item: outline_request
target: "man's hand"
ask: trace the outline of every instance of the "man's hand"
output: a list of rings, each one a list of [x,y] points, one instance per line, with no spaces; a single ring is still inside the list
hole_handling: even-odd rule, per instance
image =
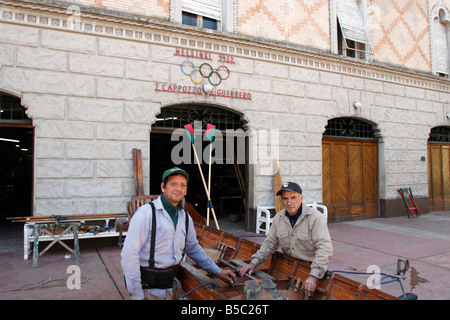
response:
[[[317,278],[316,278],[313,276],[308,276],[306,280],[305,279],[304,289],[307,296],[311,296],[315,291],[317,286]]]
[[[229,283],[236,283],[236,276],[234,272],[234,271],[227,269],[222,269],[220,273],[219,272],[218,277],[225,281]]]
[[[255,270],[256,269],[256,265],[252,263],[250,263],[246,265],[238,270],[240,277],[244,276],[247,273],[251,275]]]

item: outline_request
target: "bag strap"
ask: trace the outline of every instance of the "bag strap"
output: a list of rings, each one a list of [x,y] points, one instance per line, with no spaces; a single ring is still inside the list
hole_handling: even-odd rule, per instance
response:
[[[184,209],[185,215],[185,225],[186,223],[185,228],[186,232],[185,235],[185,251],[186,249],[187,239],[189,227],[189,219],[190,217],[187,211],[185,210]]]
[[[152,223],[151,230],[152,230],[150,247],[149,268],[154,268],[155,261],[154,256],[155,251],[156,233],[156,212],[155,207],[153,201],[150,202],[150,203],[152,210]],[[186,248],[188,232],[189,228],[189,219],[190,217],[186,210],[184,210],[186,216],[185,217],[185,231],[186,229],[185,238],[185,248]],[[185,253],[183,251],[183,257]]]
[[[154,259],[156,235],[156,214],[155,207],[153,203],[153,201],[150,202],[150,203],[152,210],[152,231],[151,238],[150,251],[149,266],[150,268],[154,268],[155,259],[154,261]]]

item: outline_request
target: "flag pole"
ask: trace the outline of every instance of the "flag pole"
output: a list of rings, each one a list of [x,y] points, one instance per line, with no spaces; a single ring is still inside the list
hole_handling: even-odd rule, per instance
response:
[[[211,210],[217,229],[220,230],[216,217],[214,209],[212,205],[212,204],[209,191],[206,184],[201,168],[198,158],[195,148],[194,144],[192,144],[192,145],[199,169],[204,187],[207,195],[208,201],[208,206],[211,206]]]
[[[211,168],[212,162],[212,142],[214,138],[215,129],[214,125],[208,123],[207,126],[206,135],[207,137],[210,141],[209,160],[209,165],[208,184],[208,190],[211,194]],[[212,203],[208,201],[207,212],[207,226],[209,226],[209,217],[210,207],[212,207]]]
[[[207,187],[201,167],[197,154],[195,147],[193,142],[195,138],[194,131],[191,123],[187,125],[185,125],[185,128],[189,136],[190,133],[191,142],[194,153],[202,179],[203,185],[204,186],[208,201],[208,206],[211,206],[211,212],[212,212],[215,223],[217,229],[220,230],[220,228],[216,218],[215,212],[213,207],[212,204],[209,191]]]
[[[210,145],[209,162],[209,166],[208,183],[208,191],[210,192],[211,190],[210,186],[211,180],[211,164],[212,142]],[[207,210],[207,226],[209,226],[209,217],[210,207],[210,203],[208,203]]]

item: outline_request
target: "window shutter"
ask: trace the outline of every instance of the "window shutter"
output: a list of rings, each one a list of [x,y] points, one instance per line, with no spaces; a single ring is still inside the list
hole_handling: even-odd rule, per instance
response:
[[[448,63],[449,57],[448,48],[447,33],[446,26],[442,23],[440,21],[439,17],[436,17],[434,20],[435,51],[434,56],[435,54],[436,72],[445,74],[449,74],[449,68]]]
[[[369,40],[361,13],[356,0],[338,0],[336,3],[336,10],[340,25],[342,30],[343,36],[347,39],[362,43],[369,44]]]
[[[222,16],[221,11],[222,13],[221,0],[182,0],[182,11],[188,12],[217,20],[221,20]]]

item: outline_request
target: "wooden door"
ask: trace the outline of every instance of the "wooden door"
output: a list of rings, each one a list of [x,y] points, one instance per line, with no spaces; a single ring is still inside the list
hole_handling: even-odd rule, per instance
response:
[[[428,184],[430,211],[434,211],[450,209],[450,167],[449,163],[450,159],[450,146],[436,143],[430,143],[427,148],[428,158]]]
[[[378,217],[378,201],[377,142],[372,140],[368,141],[363,140],[331,139],[323,139],[322,146],[323,196],[323,202],[328,208],[329,219],[332,221],[341,221]]]

